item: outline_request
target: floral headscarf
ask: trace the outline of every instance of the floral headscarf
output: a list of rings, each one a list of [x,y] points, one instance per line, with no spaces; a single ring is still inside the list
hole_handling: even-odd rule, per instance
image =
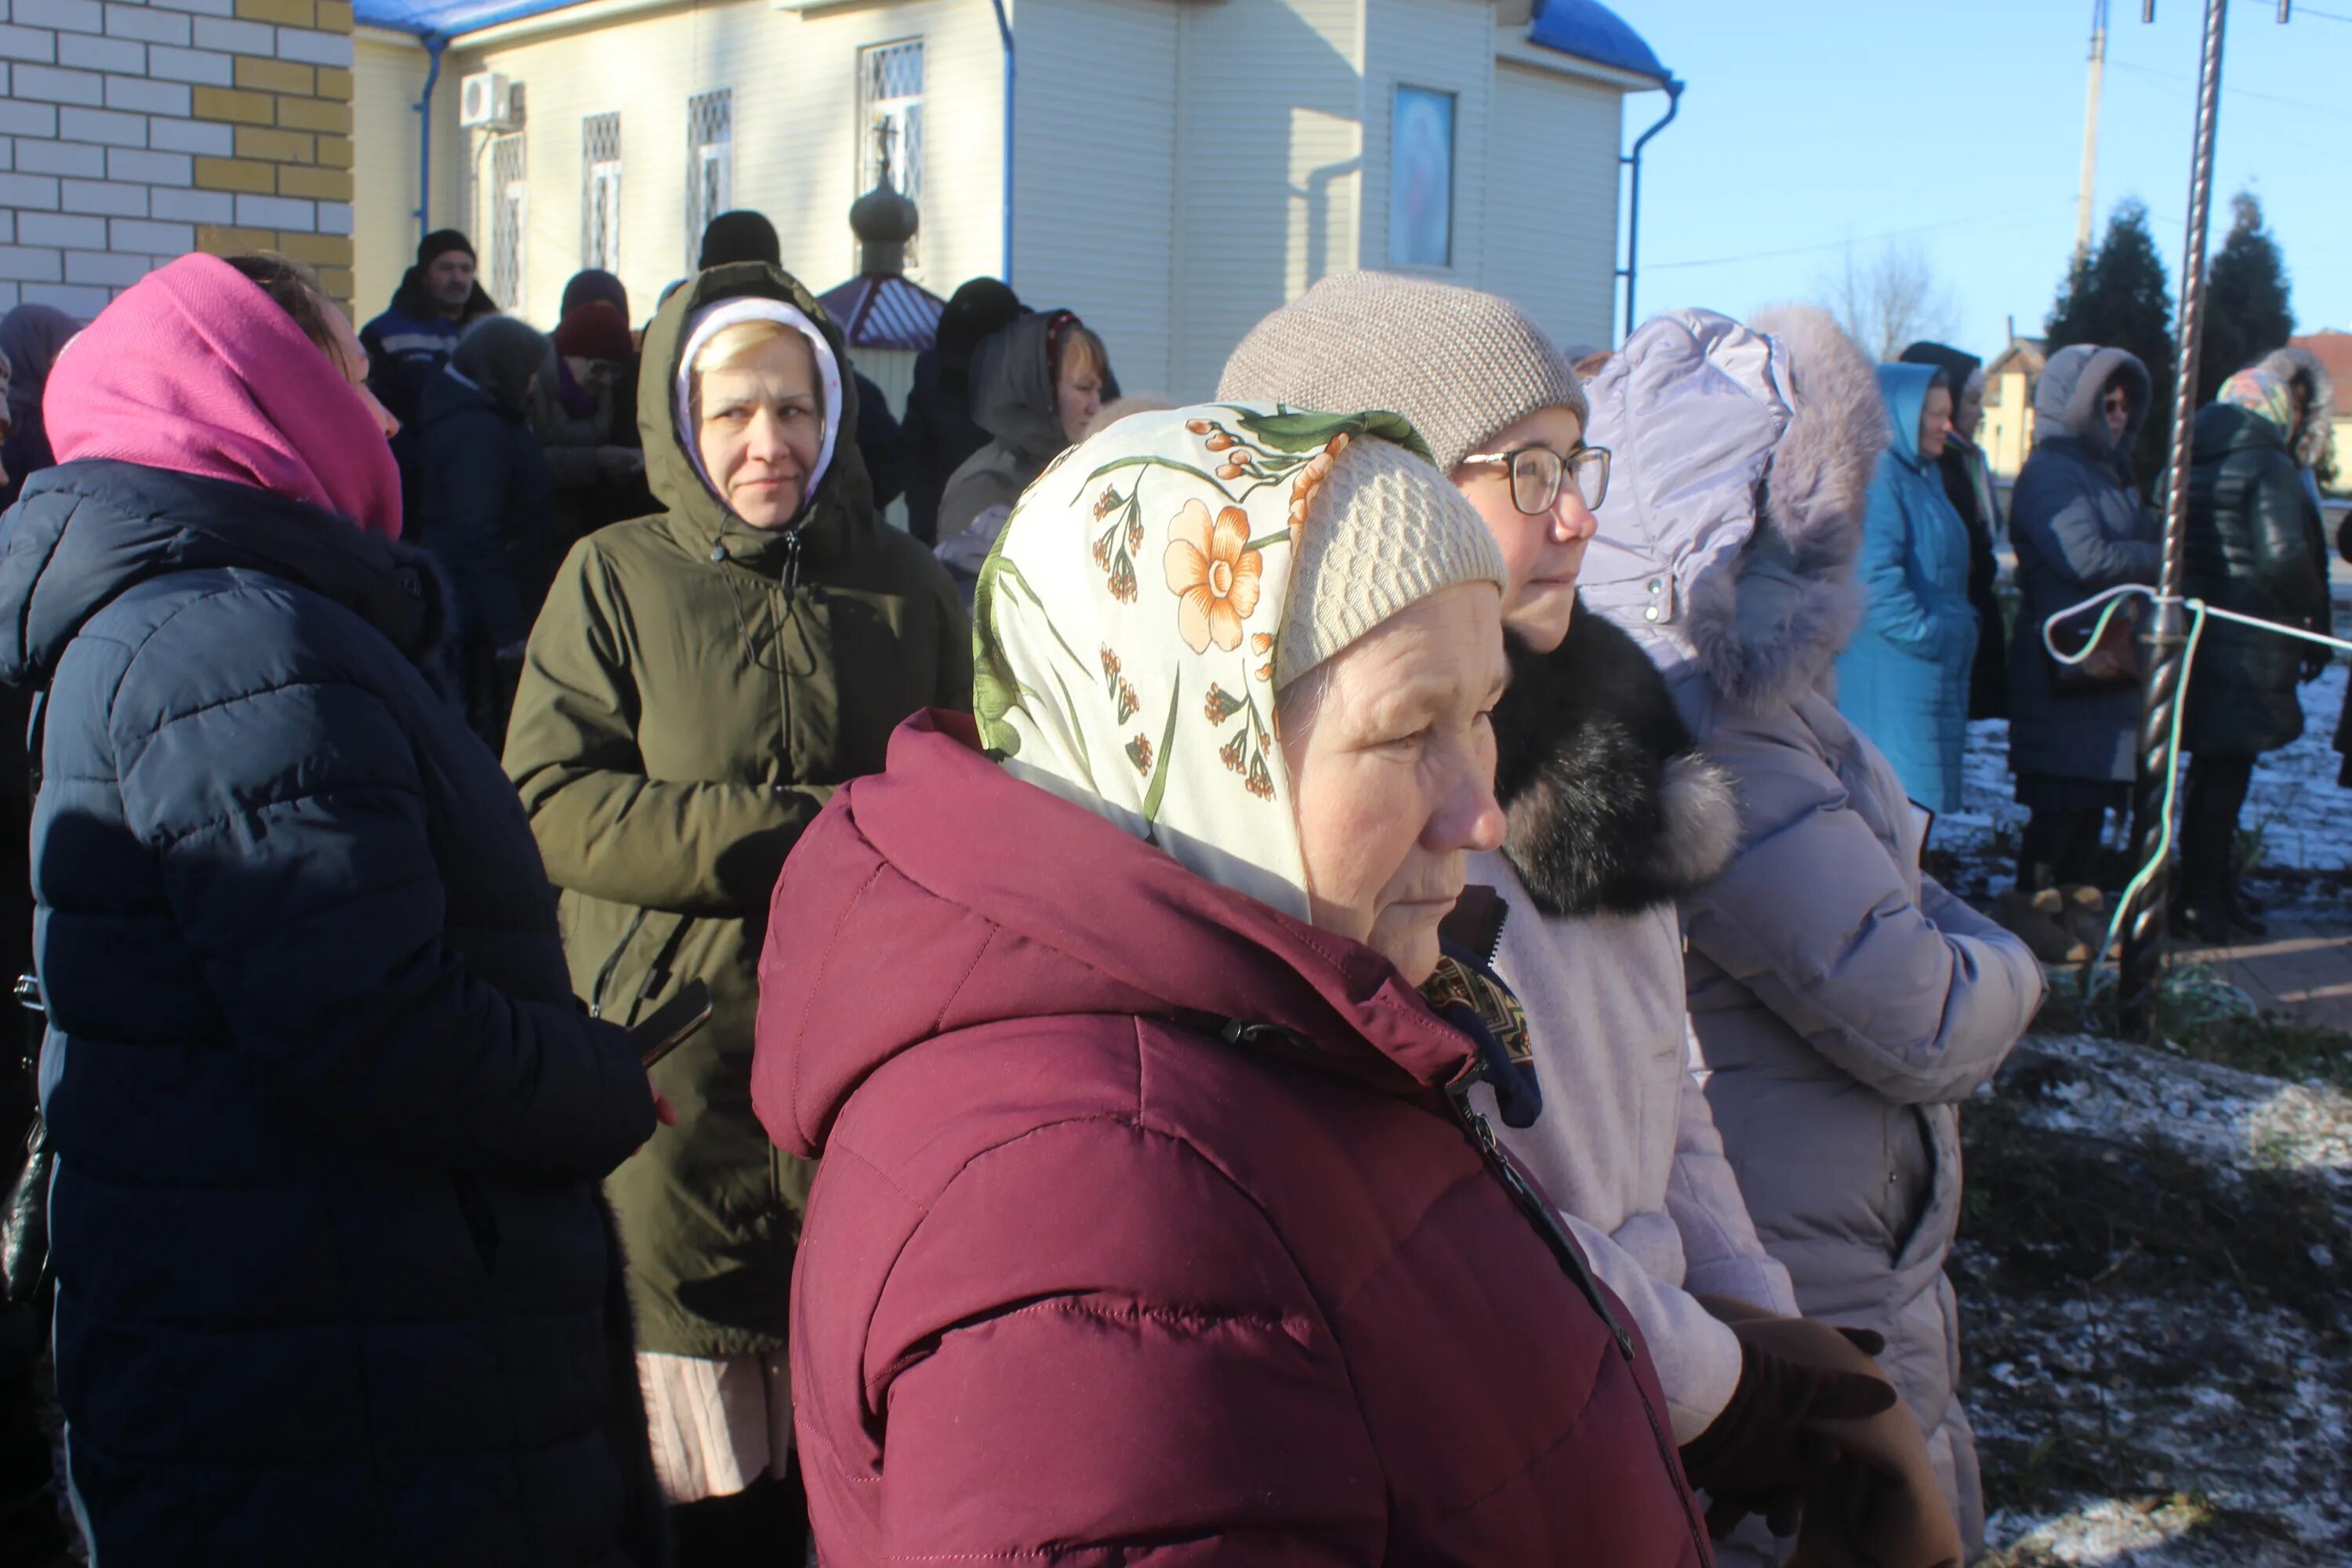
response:
[[[2291,443],[2296,433],[2296,420],[2292,389],[2284,379],[2262,370],[2250,368],[2234,374],[2221,384],[2215,401],[2244,408],[2272,422]]]
[[[974,599],[975,711],[983,745],[1010,771],[1164,848],[1195,873],[1305,920],[1309,914],[1305,869],[1287,779],[1273,731],[1275,649],[1292,589],[1296,542],[1334,459],[1353,438],[1387,438],[1427,458],[1427,447],[1399,415],[1320,415],[1267,405],[1218,405],[1131,416],[1063,453],[1020,499],[982,573]]]

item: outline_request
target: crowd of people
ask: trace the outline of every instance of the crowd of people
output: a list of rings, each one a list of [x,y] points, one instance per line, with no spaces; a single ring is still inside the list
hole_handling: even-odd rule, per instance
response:
[[[2127,818],[2138,767],[2141,671],[2137,640],[2144,597],[2100,628],[2086,616],[2053,629],[2069,660],[2053,659],[2041,630],[2052,617],[2119,587],[2156,585],[2162,556],[2160,515],[2129,461],[2152,393],[2147,367],[2124,349],[2077,344],[2052,355],[2034,389],[2035,441],[2003,511],[1974,435],[1982,406],[1983,371],[1973,355],[1922,342],[1877,372],[1892,436],[1877,464],[1864,521],[1861,625],[1838,664],[1838,704],[1886,753],[1913,804],[1929,815],[1958,809],[1969,721],[2005,716],[2017,802],[2028,809],[2012,889],[2002,896],[1998,914],[2045,963],[2082,963],[2105,942],[2109,921],[2101,858],[2108,824]],[[2305,350],[2284,346],[2231,376],[2196,417],[2188,479],[2185,589],[2198,600],[2293,631],[2332,635],[2328,564],[2315,472],[2328,458],[2335,391],[2324,365]],[[2238,886],[2237,825],[2257,758],[2297,740],[2305,721],[2296,689],[2326,669],[2327,649],[2279,632],[2217,619],[2202,628],[2185,702],[2183,748],[2190,754],[2181,825],[2181,897],[2173,911],[2174,932],[2216,945],[2266,931],[2257,906]],[[1996,549],[2004,532],[2015,554],[2015,633],[1998,596]],[[2352,702],[2337,742],[2352,759]],[[2339,541],[2352,560],[2352,528]]]
[[[11,507],[0,527],[0,669],[30,748],[15,862],[39,915],[9,937],[44,1016],[31,1267],[7,1252],[0,1522],[32,1531],[52,1456],[33,1421],[34,1363],[52,1356],[69,1523],[98,1563],[861,1564],[908,1561],[1961,1564],[1985,1543],[1948,1255],[1962,1212],[1958,1105],[1993,1078],[2098,906],[2100,825],[2131,787],[2137,700],[2127,637],[2075,667],[2047,658],[2042,617],[2157,569],[2154,521],[2126,462],[2149,379],[2120,349],[2063,349],[2041,379],[2038,442],[2004,514],[1973,435],[1978,362],[1933,342],[1876,367],[1820,311],[1672,312],[1580,357],[1500,296],[1380,272],[1330,276],[1248,332],[1208,404],[1122,395],[1103,336],[987,279],[956,290],[898,420],[757,213],[725,214],[642,331],[609,273],[574,278],[551,335],[498,311],[459,234],[427,236],[390,310],[358,331],[296,263],[184,257],[80,327],[26,306],[8,315]],[[2328,610],[2315,489],[2330,389],[2291,351],[2240,373],[2197,420],[2190,578],[2213,603],[2315,628]],[[2186,919],[2200,931],[2250,921],[2226,848],[2254,757],[2299,732],[2303,653],[2214,627],[2190,691]],[[1922,871],[1934,814],[1957,808],[1968,722],[2005,713],[2029,832],[1997,920]],[[2018,560],[2013,634],[1998,582],[2004,533]]]

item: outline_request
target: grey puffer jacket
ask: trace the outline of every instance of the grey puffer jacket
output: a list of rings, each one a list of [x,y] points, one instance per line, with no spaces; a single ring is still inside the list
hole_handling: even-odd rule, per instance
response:
[[[2131,481],[2127,458],[2149,406],[2150,383],[2142,363],[2125,350],[2077,343],[2059,351],[2047,363],[2035,389],[2037,439],[2011,493],[2011,523],[2021,599],[2011,662],[2011,763],[2012,773],[2126,783],[2136,775],[2140,693],[2135,683],[2063,695],[2054,690],[2042,629],[2049,616],[2114,585],[2155,583],[2162,556],[2156,517]],[[2111,440],[2101,405],[2106,384],[2120,374],[2129,400],[2128,422],[2120,438]]]
[[[1495,887],[1512,909],[1494,966],[1527,1008],[1543,1108],[1531,1127],[1508,1128],[1484,1084],[1471,1093],[1512,1152],[1534,1172],[1584,1248],[1589,1262],[1633,1312],[1657,1364],[1677,1444],[1692,1441],[1721,1414],[1738,1383],[1743,1355],[1737,1337],[1693,1298],[1697,1292],[1736,1296],[1785,1314],[1798,1311],[1787,1270],[1763,1250],[1692,1068],[1678,899],[1722,871],[1738,842],[1738,810],[1727,775],[1696,753],[1662,678],[1637,644],[1602,616],[1579,612],[1562,646],[1545,655],[1512,645],[1513,680],[1494,719],[1498,738],[1497,791],[1511,823],[1504,852],[1472,857],[1468,879]]]
[[[1805,1313],[1885,1333],[1885,1365],[1918,1418],[1973,1556],[1982,1542],[1983,1514],[1972,1438],[1958,1397],[1958,1313],[1941,1268],[1958,1224],[1960,1187],[1957,1104],[1990,1078],[2040,1006],[2043,979],[2025,946],[1918,872],[1919,832],[1898,779],[1877,751],[1841,718],[1824,685],[1856,617],[1853,575],[1864,495],[1886,428],[1870,366],[1823,315],[1796,310],[1759,316],[1755,331],[1707,311],[1675,312],[1643,326],[1591,386],[1591,439],[1615,451],[1617,476],[1583,573],[1586,603],[1630,631],[1662,668],[1697,743],[1737,785],[1745,838],[1727,870],[1685,900],[1689,1006],[1714,1121],[1765,1247],[1789,1268]]]

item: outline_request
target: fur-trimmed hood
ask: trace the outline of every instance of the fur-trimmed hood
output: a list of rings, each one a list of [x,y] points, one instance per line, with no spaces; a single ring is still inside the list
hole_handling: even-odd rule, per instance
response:
[[[1587,389],[1593,407],[1589,439],[1613,451],[1616,475],[1582,574],[1586,603],[1630,633],[1675,683],[1695,669],[1725,705],[1753,712],[1786,702],[1822,681],[1853,630],[1860,602],[1853,576],[1865,492],[1889,430],[1873,365],[1822,310],[1795,306],[1759,314],[1751,326],[1705,310],[1673,311],[1643,324]]]
[[[2152,383],[2144,363],[2126,349],[2074,343],[2052,354],[2036,383],[2034,403],[2037,426],[2043,437],[2072,437],[2096,459],[2116,463],[2129,484],[2128,457],[2151,408]],[[2101,405],[2109,382],[2119,379],[2126,392],[2129,413],[2120,438],[2111,437]]]
[[[1494,717],[1498,743],[1496,790],[1509,819],[1505,852],[1534,900],[1549,915],[1632,914],[1690,892],[1719,874],[1738,847],[1739,820],[1731,785],[1723,772],[1696,753],[1663,675],[1633,638],[1601,616],[1580,609],[1562,645],[1548,655],[1510,640],[1513,680]]]
[[[2265,371],[2285,381],[2304,396],[2305,418],[2289,440],[2289,447],[2299,467],[2309,470],[2320,467],[2333,440],[2335,397],[2334,383],[2324,363],[2309,350],[2290,346],[2273,351],[2255,362],[2253,368]]]

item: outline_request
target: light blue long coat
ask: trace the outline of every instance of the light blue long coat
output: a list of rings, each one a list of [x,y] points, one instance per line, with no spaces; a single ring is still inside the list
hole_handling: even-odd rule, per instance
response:
[[[1877,463],[1868,496],[1857,574],[1865,599],[1861,622],[1837,664],[1839,709],[1890,761],[1911,799],[1939,814],[1960,806],[1970,668],[1979,634],[1977,613],[1967,599],[1969,544],[1966,525],[1949,503],[1935,467],[1919,457],[1916,436],[1935,371],[1923,365],[1887,363],[1875,370],[1894,436]]]

